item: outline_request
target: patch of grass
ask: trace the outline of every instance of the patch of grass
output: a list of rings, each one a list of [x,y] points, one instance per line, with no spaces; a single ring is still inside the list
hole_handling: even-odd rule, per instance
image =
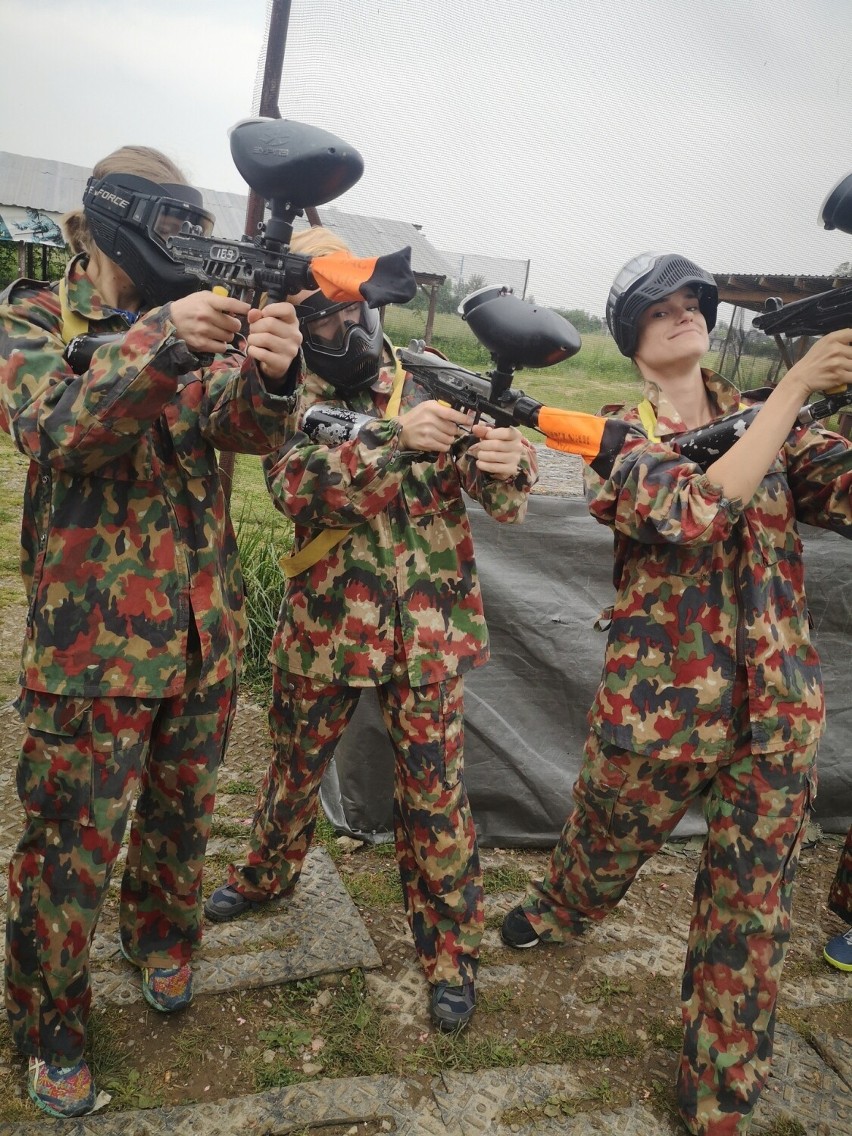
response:
[[[632,994],[632,986],[626,982],[615,982],[605,975],[591,990],[581,995],[581,1000],[585,1003],[599,1003],[604,1006],[609,1006],[616,1001],[623,1000],[623,996]]]
[[[483,991],[477,991],[477,1013],[482,1014],[499,1013],[514,1006],[516,1002],[516,991],[503,987],[495,990]]]
[[[259,1044],[276,1051],[275,1061],[256,1066],[255,1081],[259,1087],[293,1084],[309,1078],[300,1066],[303,1056],[310,1055],[311,1062],[322,1066],[321,1077],[326,1078],[386,1074],[396,1072],[396,1051],[387,1038],[387,1021],[368,1001],[363,972],[354,970],[340,978],[334,987],[321,988],[318,982],[309,980],[282,987],[277,995],[277,1009],[286,1015],[286,1019],[260,1031],[258,1037]],[[321,991],[329,996],[319,1016],[311,1014],[312,1003]],[[314,1053],[311,1049],[311,1041],[320,1037],[324,1045]]]
[[[529,876],[526,871],[512,864],[503,864],[486,867],[483,871],[483,879],[485,894],[496,894],[509,891],[511,892],[524,891],[529,883]]]
[[[444,1071],[472,1072],[484,1068],[508,1068],[518,1063],[516,1050],[511,1040],[475,1035],[464,1032],[450,1033],[435,1032],[422,1044],[410,1053],[403,1056],[403,1064],[406,1070],[413,1073],[439,1074]]]
[[[500,1118],[501,1124],[509,1127],[530,1124],[539,1125],[549,1119],[578,1116],[600,1107],[610,1107],[617,1102],[617,1098],[608,1079],[603,1078],[592,1086],[587,1094],[577,1095],[560,1093],[552,1095],[539,1104],[516,1107],[503,1112]]]
[[[408,1070],[436,1074],[448,1070],[471,1072],[485,1068],[505,1068],[527,1063],[561,1064],[583,1060],[598,1062],[609,1059],[636,1055],[639,1048],[620,1028],[587,1035],[574,1035],[562,1030],[538,1034],[528,1038],[497,1038],[468,1033],[436,1034],[403,1059]]]
[[[233,504],[240,500],[243,504],[236,523],[237,540],[245,588],[248,631],[244,643],[242,682],[259,698],[268,699],[272,683],[268,654],[282,603],[285,583],[279,560],[292,548],[292,524],[276,521],[275,513],[266,511],[260,519],[249,497],[234,494]]]
[[[807,1129],[795,1118],[789,1114],[785,1114],[776,1118],[764,1131],[764,1136],[807,1136]]]
[[[806,1041],[810,1044],[814,1044],[815,1034],[815,1030],[808,1017],[795,1010],[782,1009],[779,1013],[779,1018],[786,1024],[790,1026]]]
[[[19,580],[20,564],[20,536],[22,513],[23,491],[29,462],[16,448],[9,435],[0,430],[0,575]],[[17,602],[24,602],[25,598],[22,587],[9,590]],[[1,606],[7,606],[9,602],[4,595]]]
[[[243,839],[246,837],[248,830],[247,826],[230,821],[220,817],[214,818],[211,824],[210,833],[211,837],[219,837],[233,839]]]
[[[660,1018],[656,1018],[647,1025],[647,1032],[649,1040],[654,1046],[669,1052],[680,1052],[683,1040],[683,1028],[680,1022],[675,1022]]]
[[[657,1112],[666,1117],[677,1119],[679,1115],[675,1095],[675,1088],[673,1083],[666,1083],[654,1080],[650,1087],[650,1102]]]
[[[323,847],[332,860],[336,862],[342,859],[343,853],[340,847],[336,842],[337,834],[335,829],[324,813],[322,807],[318,805],[317,818],[314,833],[313,842]]]
[[[401,906],[403,902],[402,888],[396,866],[383,865],[370,872],[362,872],[345,878],[344,883],[349,893],[356,904],[379,909],[389,909]]]
[[[235,781],[225,785],[223,784],[220,789],[220,795],[230,794],[235,795],[256,796],[258,789],[257,785],[249,781]]]
[[[132,1067],[127,1051],[119,1043],[114,1027],[106,1014],[94,1011],[89,1021],[88,1034],[88,1060],[96,1086],[112,1095],[112,1107],[116,1109],[143,1109],[159,1107],[163,1102],[162,1096],[151,1089],[153,1081],[150,1069],[144,1072]]]
[[[37,1115],[43,1116],[29,1100],[25,1086],[27,1062],[17,1052],[12,1044],[5,1019],[0,1026],[0,1062],[5,1074],[0,1080],[0,1122],[31,1120]]]
[[[640,1047],[636,1041],[628,1037],[623,1029],[617,1028],[584,1035],[576,1035],[563,1031],[556,1031],[541,1038],[534,1039],[533,1054],[530,1059],[559,1064],[583,1059],[597,1062],[603,1060],[637,1055]]]

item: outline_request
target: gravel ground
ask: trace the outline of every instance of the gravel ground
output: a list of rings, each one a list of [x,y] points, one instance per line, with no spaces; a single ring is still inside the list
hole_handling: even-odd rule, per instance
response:
[[[542,444],[537,444],[535,448],[539,467],[539,480],[533,490],[534,493],[553,496],[583,496],[583,463],[580,457],[553,450]]]

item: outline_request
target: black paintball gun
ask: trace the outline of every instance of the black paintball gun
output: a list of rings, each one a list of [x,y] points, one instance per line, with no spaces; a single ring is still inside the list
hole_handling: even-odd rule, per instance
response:
[[[240,175],[269,206],[269,217],[259,224],[257,233],[235,241],[209,236],[210,216],[205,227],[184,220],[179,231],[166,236],[140,212],[151,208],[150,199],[92,194],[88,207],[115,210],[115,202],[126,207],[123,214],[112,219],[154,241],[172,272],[182,269],[190,281],[183,294],[194,290],[217,289],[258,306],[264,294],[273,302],[307,289],[319,288],[332,302],[365,301],[372,307],[411,300],[418,290],[410,264],[411,247],[380,257],[358,258],[346,253],[312,257],[290,251],[294,220],[307,208],[324,204],[345,192],[360,179],[365,165],[360,154],[340,138],[319,128],[286,119],[256,118],[239,121],[229,132],[230,152]],[[77,374],[86,371],[95,348],[123,336],[82,336],[70,341],[64,356]]]
[[[766,301],[766,311],[753,319],[753,325],[768,335],[817,336],[852,326],[852,281],[848,284],[786,304],[774,297]],[[847,234],[852,234],[852,174],[847,174],[832,188],[820,207],[818,222],[825,230],[838,229]]]
[[[594,469],[612,462],[631,427],[620,420],[547,406],[511,386],[515,370],[527,367],[539,368],[551,366],[578,353],[582,339],[572,324],[557,312],[524,302],[507,287],[488,286],[472,293],[460,302],[459,313],[494,360],[494,368],[484,374],[469,370],[442,358],[416,339],[408,347],[396,350],[403,367],[436,399],[473,415],[473,420],[485,419],[497,426],[527,426],[543,434],[548,447],[581,456]]]
[[[206,287],[224,286],[230,294],[249,300],[266,293],[272,302],[306,289],[319,288],[332,301],[365,300],[371,307],[406,302],[416,294],[416,284],[410,266],[410,247],[382,257],[356,258],[345,254],[311,257],[289,251],[294,220],[308,208],[326,203],[350,189],[363,174],[363,158],[353,147],[327,131],[288,119],[252,118],[237,123],[229,132],[230,149],[235,165],[248,186],[268,202],[269,216],[255,236],[237,241],[205,236],[198,227],[170,237],[167,242],[172,255]]]
[[[466,369],[431,350],[420,340],[413,340],[408,348],[396,349],[401,365],[433,398],[461,411],[471,412],[473,421],[484,419],[497,426],[526,426],[544,434],[548,447],[579,455],[594,468],[611,465],[631,427],[619,420],[547,406],[511,386],[514,372],[523,367],[548,367],[579,352],[582,340],[574,327],[557,312],[525,303],[507,287],[488,286],[472,293],[461,302],[459,312],[494,359],[495,367],[484,374]],[[307,410],[300,429],[317,443],[334,446],[354,438],[371,417],[345,408],[316,404]]]

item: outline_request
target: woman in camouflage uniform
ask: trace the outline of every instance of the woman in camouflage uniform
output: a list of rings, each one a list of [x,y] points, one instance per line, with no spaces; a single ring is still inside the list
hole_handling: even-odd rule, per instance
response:
[[[96,1096],[83,1054],[90,1005],[89,948],[133,799],[138,794],[120,900],[121,947],[142,972],[144,997],[159,1011],[179,1010],[192,1000],[190,958],[200,936],[200,881],[219,767],[233,710],[244,591],[213,447],[261,454],[281,444],[293,399],[284,393],[301,341],[292,305],[269,306],[263,313],[229,297],[198,291],[165,252],[164,237],[185,219],[209,230],[213,221],[179,170],[158,151],[126,146],[98,164],[84,196],[84,208],[65,219],[74,257],[59,288],[21,280],[9,287],[0,310],[0,419],[30,463],[24,502],[21,564],[29,601],[18,707],[27,729],[17,775],[26,826],[10,865],[6,965],[6,1004],[15,1043],[30,1058],[29,1091],[36,1103],[54,1116],[76,1116],[90,1110]],[[65,358],[66,342],[76,330],[112,336],[74,371]],[[243,316],[250,324],[246,350],[230,348]]]
[[[548,874],[504,920],[502,936],[515,949],[567,941],[610,911],[626,892],[641,865],[663,844],[690,804],[703,798],[708,831],[698,875],[683,983],[684,1041],[677,1086],[678,1108],[689,1132],[717,1136],[743,1133],[769,1072],[777,991],[789,935],[792,881],[815,786],[814,758],[825,718],[819,661],[810,640],[797,519],[852,537],[852,450],[846,440],[819,426],[798,425],[797,415],[810,394],[851,382],[852,330],[826,335],[782,378],[743,437],[705,470],[678,454],[677,435],[739,408],[741,397],[731,384],[700,366],[715,319],[718,295],[713,276],[680,256],[645,254],[628,263],[612,286],[607,311],[609,326],[622,353],[633,359],[644,382],[645,400],[623,416],[644,431],[626,442],[607,480],[590,473],[586,485],[593,517],[615,531],[615,599],[600,687],[590,712],[591,731],[574,796],[574,807],[551,858]]]
[[[472,438],[466,416],[432,400],[399,371],[401,407],[388,414],[395,369],[380,370],[382,328],[365,307],[330,305],[319,293],[303,293],[294,298],[302,329],[307,375],[301,408],[303,431],[316,404],[342,405],[360,413],[358,435],[334,448],[301,433],[264,463],[274,503],[294,520],[296,552],[271,651],[275,684],[270,719],[275,753],[260,794],[246,862],[230,868],[228,881],[204,905],[208,918],[223,921],[293,889],[312,838],[321,777],[365,687],[375,687],[396,756],[394,822],[397,859],[415,948],[431,987],[431,1015],[437,1026],[450,1031],[469,1022],[475,1007],[474,978],[483,926],[483,891],[474,829],[463,780],[463,674],[488,659],[487,633],[462,489],[473,497],[499,522],[520,522],[536,472],[534,450],[515,428],[474,427]],[[293,244],[316,255],[343,247],[335,235],[316,229]],[[330,531],[333,543],[313,555],[307,546]]]

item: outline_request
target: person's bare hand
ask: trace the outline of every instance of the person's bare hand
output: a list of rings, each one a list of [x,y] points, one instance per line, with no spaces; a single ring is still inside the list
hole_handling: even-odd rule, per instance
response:
[[[480,440],[471,446],[468,451],[475,459],[478,469],[500,480],[507,480],[513,478],[518,474],[524,446],[522,434],[514,427],[494,427],[481,422],[472,427],[472,433]]]
[[[421,403],[398,417],[403,427],[400,434],[400,445],[406,450],[446,453],[461,434],[467,433],[470,427],[470,421],[468,415],[435,400],[429,400]]]
[[[852,383],[852,329],[842,329],[822,336],[787,373],[780,382],[786,385],[797,385],[804,399],[816,392],[840,389]]]
[[[249,313],[249,304],[234,298],[217,294],[211,291],[200,291],[171,302],[169,309],[170,318],[179,336],[191,350],[198,354],[221,354],[226,350],[241,327],[241,318]]]
[[[247,352],[257,363],[264,375],[271,380],[281,380],[287,373],[301,346],[302,338],[295,309],[290,302],[282,301],[267,304],[263,309],[251,309],[248,313],[249,333],[247,339]]]

